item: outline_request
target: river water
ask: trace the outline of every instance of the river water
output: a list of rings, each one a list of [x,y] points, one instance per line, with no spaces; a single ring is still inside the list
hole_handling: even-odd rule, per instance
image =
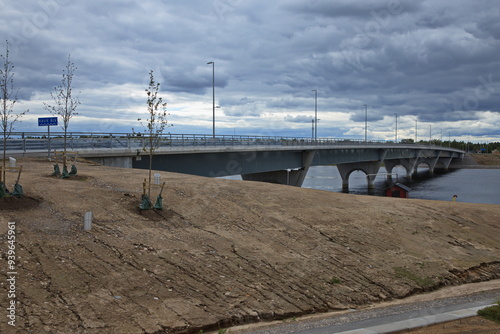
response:
[[[392,172],[398,175],[398,181],[411,189],[410,198],[448,201],[452,200],[453,195],[457,195],[457,202],[493,204],[500,204],[500,169],[455,169],[439,174],[430,175],[427,168],[419,168],[417,177],[411,180],[405,178],[406,172],[403,167],[395,167]],[[338,192],[342,192],[342,183],[340,175],[335,166],[314,166],[310,169],[302,187]],[[353,172],[349,179],[349,193],[368,195],[366,176],[363,172]],[[375,180],[375,188],[373,195],[384,196],[384,189],[389,186],[386,180],[385,170],[382,166]]]
[[[393,169],[393,173],[397,174],[398,181],[411,189],[409,197],[411,198],[448,201],[452,200],[453,195],[457,195],[457,202],[496,204],[500,205],[500,169],[457,169],[438,174],[430,175],[427,168],[418,168],[418,175],[412,180],[405,178],[406,172],[404,168],[398,166]],[[342,192],[342,181],[336,166],[312,166],[309,170],[302,187],[335,192]],[[385,170],[382,166],[375,180],[375,189],[370,194],[367,187],[366,175],[362,172],[353,172],[349,179],[349,193],[367,195],[384,196],[384,189],[389,186],[386,180]],[[232,176],[225,178],[242,180],[240,176]],[[395,181],[396,176],[392,176]]]

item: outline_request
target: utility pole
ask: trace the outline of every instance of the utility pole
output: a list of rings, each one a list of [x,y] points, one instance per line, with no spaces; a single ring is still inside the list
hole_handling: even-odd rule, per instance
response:
[[[215,140],[215,64],[212,60],[211,62],[206,63],[210,65],[212,65],[213,73],[212,79],[213,93],[213,140]]]
[[[365,143],[367,140],[367,104],[362,105],[365,107]]]
[[[398,126],[398,115],[396,112],[395,117],[395,143],[399,142],[398,141],[397,137],[399,136],[397,136]]]
[[[415,120],[415,143],[417,143],[418,139],[418,120]]]
[[[314,139],[317,140],[317,120],[318,122],[317,117],[317,90],[312,90],[315,94],[315,116],[314,123],[315,121],[315,125],[314,129],[315,127]]]

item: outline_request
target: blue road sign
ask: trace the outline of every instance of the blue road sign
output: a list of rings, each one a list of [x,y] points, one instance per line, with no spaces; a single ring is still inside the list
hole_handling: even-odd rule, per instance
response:
[[[58,121],[57,117],[46,117],[44,118],[38,118],[38,126],[47,126],[58,125]]]

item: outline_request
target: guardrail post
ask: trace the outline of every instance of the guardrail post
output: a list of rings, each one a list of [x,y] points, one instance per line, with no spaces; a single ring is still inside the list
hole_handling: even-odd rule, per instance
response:
[[[110,134],[110,148],[113,148],[113,136],[114,135]]]

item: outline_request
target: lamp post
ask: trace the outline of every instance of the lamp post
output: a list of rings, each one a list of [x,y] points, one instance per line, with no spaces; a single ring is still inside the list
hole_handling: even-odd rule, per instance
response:
[[[367,104],[362,105],[365,107],[365,143],[367,140]]]
[[[315,110],[314,129],[314,139],[317,140],[317,120],[318,122],[317,115],[317,90],[312,90],[315,94]]]
[[[398,132],[397,134],[398,130],[398,115],[396,112],[395,117],[395,143],[399,142],[398,141],[397,137],[399,136],[397,136]]]
[[[213,138],[215,141],[215,64],[212,60],[211,62],[206,63],[209,64],[213,65],[212,66],[213,73],[212,77],[213,99]]]
[[[418,121],[416,118],[415,123],[415,143],[417,143],[418,139]]]

